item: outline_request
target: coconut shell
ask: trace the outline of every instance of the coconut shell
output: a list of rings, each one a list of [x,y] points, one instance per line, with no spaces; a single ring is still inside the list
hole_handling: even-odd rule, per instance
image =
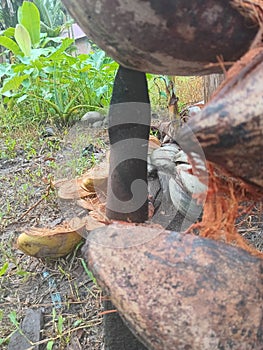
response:
[[[240,14],[238,10],[234,9],[229,0],[205,0],[197,1],[191,0],[187,1],[183,0],[135,0],[131,1],[121,0],[62,0],[72,16],[81,27],[87,36],[119,63],[128,68],[158,74],[185,75],[205,74],[221,72],[221,67],[217,65],[207,66],[211,63],[218,63],[217,56],[222,56],[225,61],[235,61],[246,52],[257,32],[257,26],[252,24]]]
[[[263,287],[263,260],[252,256],[245,251],[222,243],[192,235],[187,235],[148,227],[125,225],[110,226],[96,230],[90,234],[89,239],[83,249],[88,266],[95,276],[97,281],[111,297],[112,302],[128,325],[148,349],[157,350],[193,349],[198,350],[224,349],[239,350],[262,350],[263,338]],[[136,237],[145,238],[144,243],[138,245]]]
[[[64,256],[70,253],[75,247],[83,238],[77,231],[83,227],[82,223],[80,227],[71,228],[69,225],[63,224],[53,229],[43,228],[37,228],[35,227],[21,233],[17,240],[17,248],[22,251],[26,254],[35,257],[40,258],[47,257],[52,258],[56,258]]]

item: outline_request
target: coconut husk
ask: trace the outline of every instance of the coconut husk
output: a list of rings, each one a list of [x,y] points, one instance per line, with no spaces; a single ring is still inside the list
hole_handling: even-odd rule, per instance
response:
[[[263,4],[262,0],[232,0],[231,2],[233,6],[234,7],[246,18],[261,26],[263,21]]]
[[[83,238],[78,231],[83,228],[83,223],[74,222],[74,228],[68,223],[66,222],[52,229],[46,228],[41,228],[33,227],[28,230],[26,230],[20,234],[17,240],[17,248],[24,252],[26,254],[34,257],[41,258],[43,257],[56,258],[64,256],[70,253]]]
[[[261,200],[261,194],[254,191],[253,187],[248,186],[247,184],[238,179],[231,177],[222,170],[211,163],[208,163],[209,174],[210,174],[206,200],[203,211],[202,221],[193,225],[189,228],[188,232],[192,232],[198,228],[200,236],[224,242],[241,248],[256,256],[263,258],[263,252],[259,251],[248,243],[245,238],[238,233],[236,225],[236,219],[240,216],[251,212],[257,201]]]
[[[130,3],[125,0],[118,0],[118,5],[113,8],[111,0],[100,0],[102,11],[98,10],[97,2],[90,0],[62,0],[72,16],[77,21],[89,38],[90,38],[120,64],[131,69],[157,74],[180,75],[192,75],[216,73],[221,71],[219,66],[206,67],[209,63],[217,61],[216,56],[223,55],[226,61],[233,62],[246,52],[257,30],[242,17],[231,5],[231,1],[206,0],[198,1],[191,0],[185,1],[168,1],[164,3],[160,1],[148,1],[134,0]]]
[[[201,114],[191,121],[189,125],[199,141],[206,156],[210,178],[208,189],[201,222],[190,227],[189,232],[193,232],[195,228],[199,229],[200,236],[219,240],[243,248],[253,255],[263,257],[263,253],[250,245],[238,232],[236,226],[237,219],[244,213],[250,213],[256,202],[262,201],[263,195],[262,156],[263,151],[262,134],[263,117],[262,96],[263,43],[260,35],[258,40],[252,48],[238,61],[228,71],[225,79]],[[261,31],[263,23],[263,1],[235,0],[231,3],[246,17],[260,25]],[[194,158],[191,161],[196,174],[202,179],[203,175],[198,168]],[[186,133],[183,138],[187,139]]]
[[[94,231],[82,250],[89,268],[102,288],[111,296],[111,300],[127,324],[145,345],[147,349],[160,350],[190,349],[201,350],[229,349],[234,350],[262,350],[262,314],[263,292],[262,288],[263,260],[252,256],[241,249],[234,248],[229,245],[200,237],[173,232],[158,228],[127,224],[110,225]]]
[[[72,218],[69,222],[64,222],[54,228],[45,228],[33,227],[21,233],[17,240],[17,248],[19,249],[28,255],[39,258],[58,258],[66,255],[73,251],[77,244],[85,237],[87,232],[91,231],[97,228],[105,226],[105,224],[88,215],[82,218],[76,217]]]

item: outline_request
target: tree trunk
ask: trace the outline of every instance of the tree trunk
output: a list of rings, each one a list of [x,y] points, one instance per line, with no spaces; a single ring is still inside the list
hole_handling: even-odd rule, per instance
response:
[[[206,104],[211,98],[214,93],[218,87],[224,79],[224,74],[209,74],[211,75],[206,75],[203,77],[204,89],[204,100]]]
[[[109,138],[111,147],[110,152],[110,165],[107,192],[107,215],[110,219],[137,222],[144,222],[148,217],[148,199],[147,176],[147,161],[148,141],[151,115],[146,77],[144,73],[120,67],[116,76],[109,114]]]
[[[111,148],[110,155],[110,167],[107,190],[107,206],[106,211],[109,219],[137,222],[144,222],[148,217],[147,161],[148,140],[150,127],[150,108],[147,84],[145,74],[120,67],[116,76],[113,91],[109,115],[109,136]],[[147,350],[131,332],[123,322],[118,313],[109,313],[104,316],[105,350]],[[105,310],[110,310],[115,309],[111,302],[107,301],[103,303]]]

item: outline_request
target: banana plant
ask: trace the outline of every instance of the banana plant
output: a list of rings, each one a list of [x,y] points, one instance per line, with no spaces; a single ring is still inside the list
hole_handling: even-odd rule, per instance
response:
[[[1,28],[5,29],[8,28],[13,27],[17,24],[17,20],[16,16],[18,8],[18,7],[22,5],[23,1],[24,0],[10,0],[6,1],[1,1],[0,4],[0,20]]]
[[[15,28],[9,28],[2,32],[0,39],[0,44],[10,51],[14,55],[11,63],[17,62],[17,65],[12,67],[8,67],[6,72],[5,72],[0,76],[3,77],[3,86],[0,92],[4,95],[10,97],[19,95],[20,93],[16,91],[22,83],[26,83],[26,80],[33,76],[39,75],[40,68],[48,64],[43,62],[45,58],[49,56],[49,60],[55,60],[64,53],[67,48],[72,45],[73,40],[68,38],[56,38],[56,45],[61,44],[59,47],[50,46],[46,47],[42,47],[42,45],[46,45],[49,41],[45,34],[43,39],[43,36],[40,31],[40,14],[37,6],[33,3],[25,0],[22,5],[18,8],[17,17],[18,23]],[[26,98],[24,94],[22,98]]]
[[[13,62],[0,64],[0,77],[2,85],[0,92],[3,102],[8,105],[15,105],[21,109],[30,107],[37,113],[41,112],[45,118],[50,118],[60,125],[70,125],[76,118],[78,110],[93,110],[97,108],[102,108],[107,105],[110,97],[114,77],[117,64],[107,57],[104,52],[97,50],[89,55],[80,55],[76,57],[71,56],[68,52],[74,41],[73,39],[56,37],[48,38],[46,34],[41,33],[41,16],[35,4],[25,1],[18,12],[18,23],[16,27],[5,30],[0,37],[0,43],[13,53]]]
[[[57,37],[63,30],[66,26],[72,25],[71,20],[67,22],[66,16],[63,11],[63,7],[60,0],[55,0],[51,2],[44,0],[33,0],[33,3],[38,7],[40,14],[40,24],[42,33],[46,33],[48,37]]]
[[[32,48],[37,48],[40,42],[40,16],[39,11],[35,4],[27,1],[24,1],[22,5],[18,9],[17,15],[18,23],[14,29],[10,28],[4,31],[0,38],[0,44],[12,52],[16,56],[24,57],[22,56],[30,57]],[[13,35],[14,39],[11,38]]]

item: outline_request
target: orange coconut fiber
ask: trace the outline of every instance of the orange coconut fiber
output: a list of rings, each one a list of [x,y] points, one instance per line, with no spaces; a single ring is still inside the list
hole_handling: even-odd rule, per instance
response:
[[[200,236],[224,242],[241,248],[256,256],[263,258],[263,252],[259,251],[248,243],[238,232],[236,226],[237,218],[244,214],[248,214],[254,206],[262,197],[262,193],[256,191],[254,187],[252,187],[238,179],[231,177],[222,170],[211,163],[208,162],[209,180],[207,195],[203,211],[202,221],[191,226],[188,231],[189,233],[194,229],[198,229]]]
[[[256,23],[260,23],[259,24],[263,22],[263,1],[261,0],[232,0],[232,5],[245,17],[251,20]]]

